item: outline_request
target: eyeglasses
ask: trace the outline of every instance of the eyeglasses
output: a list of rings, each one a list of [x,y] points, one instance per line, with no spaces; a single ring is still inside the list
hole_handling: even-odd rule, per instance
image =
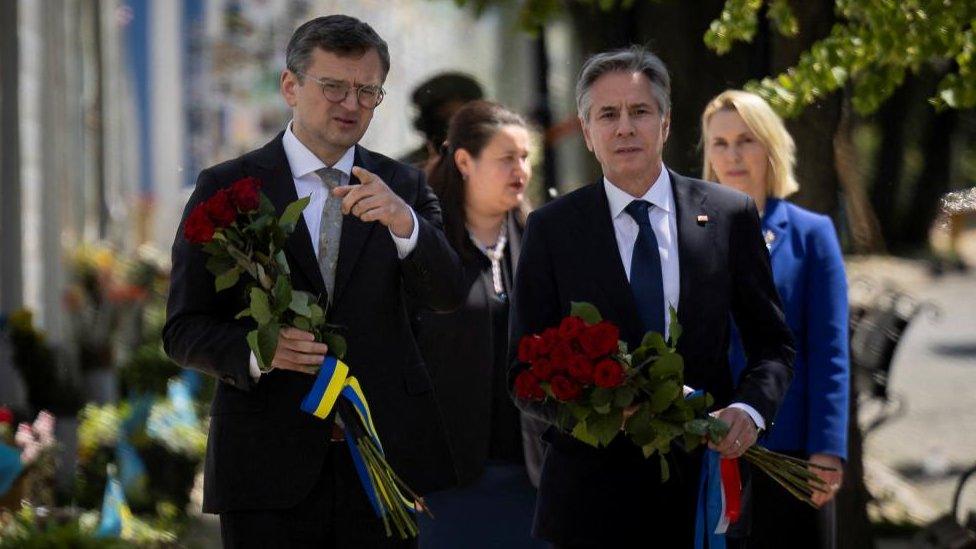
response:
[[[301,76],[307,78],[320,86],[326,99],[335,103],[339,103],[345,100],[351,90],[355,89],[357,100],[360,106],[367,109],[373,109],[381,103],[385,96],[385,92],[381,86],[369,85],[358,85],[354,86],[347,82],[325,78],[317,78],[306,73],[297,73]]]

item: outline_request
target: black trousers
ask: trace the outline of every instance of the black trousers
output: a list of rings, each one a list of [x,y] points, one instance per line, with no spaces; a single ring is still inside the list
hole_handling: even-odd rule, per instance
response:
[[[332,442],[317,482],[306,498],[294,508],[286,509],[237,511],[222,513],[220,517],[221,535],[223,547],[237,549],[286,547],[290,548],[381,549],[410,549],[418,547],[416,538],[401,540],[394,529],[392,537],[387,537],[382,521],[377,518],[360,483],[345,442]]]
[[[763,472],[753,469],[750,476],[751,492],[748,496],[752,501],[750,510],[751,526],[748,537],[740,542],[741,547],[749,549],[781,548],[786,547],[793,549],[834,549],[836,545],[836,514],[835,501],[830,501],[822,508],[816,509],[797,499]],[[789,453],[797,457],[807,459],[806,455]]]

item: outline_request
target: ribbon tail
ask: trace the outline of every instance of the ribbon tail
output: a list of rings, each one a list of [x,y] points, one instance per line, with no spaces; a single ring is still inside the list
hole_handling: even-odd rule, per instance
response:
[[[725,530],[722,524],[724,514],[725,500],[722,487],[719,463],[720,457],[716,451],[706,450],[702,460],[702,467],[698,498],[695,531],[695,549],[725,549],[726,545],[724,534]]]

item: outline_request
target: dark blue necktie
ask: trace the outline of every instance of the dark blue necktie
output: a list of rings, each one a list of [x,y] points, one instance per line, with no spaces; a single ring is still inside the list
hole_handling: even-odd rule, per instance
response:
[[[630,284],[638,311],[646,331],[654,331],[664,335],[664,298],[662,268],[657,239],[649,219],[648,212],[651,204],[643,200],[634,200],[624,209],[638,224],[639,230],[631,261]]]

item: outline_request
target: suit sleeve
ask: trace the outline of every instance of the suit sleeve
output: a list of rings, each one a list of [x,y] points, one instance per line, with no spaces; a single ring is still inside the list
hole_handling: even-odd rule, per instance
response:
[[[192,244],[185,239],[183,228],[185,220],[194,207],[208,198],[218,189],[218,184],[211,171],[205,170],[199,176],[196,187],[186,206],[172,248],[172,261],[171,282],[167,305],[167,319],[163,329],[163,342],[166,353],[182,367],[197,369],[239,389],[248,390],[254,382],[249,373],[249,348],[246,342],[246,334],[253,326],[253,322],[245,319],[235,320],[234,316],[240,311],[225,310],[216,294],[214,277],[206,268],[207,256],[200,245]]]
[[[528,415],[552,424],[557,424],[557,404],[549,400],[545,402],[525,401],[514,396],[514,380],[519,373],[528,367],[518,361],[518,343],[524,335],[542,332],[545,328],[558,325],[561,316],[550,250],[545,241],[544,226],[539,220],[538,215],[534,213],[528,217],[515,276],[510,313],[509,362],[510,366],[508,379],[509,387],[516,405]]]
[[[808,452],[830,454],[846,460],[849,386],[848,311],[847,282],[841,251],[831,223],[827,218],[817,218],[818,223],[808,236],[807,248],[808,254],[806,292],[804,296],[806,308],[806,330],[805,339],[808,398],[808,419],[806,448]]]
[[[773,281],[768,251],[763,240],[757,211],[751,199],[746,197],[744,206],[738,209],[730,228],[730,252],[733,270],[731,313],[740,332],[746,359],[746,366],[740,377],[733,401],[748,404],[764,417],[767,429],[772,429],[775,416],[789,386],[793,373],[792,366],[795,354],[793,338],[785,320],[779,296]]]
[[[450,312],[458,308],[465,297],[463,288],[461,263],[457,254],[449,244],[443,232],[441,208],[435,194],[427,184],[424,175],[418,172],[416,200],[410,205],[416,215],[417,226],[417,242],[415,247],[402,261],[404,284],[413,304],[439,312]]]

